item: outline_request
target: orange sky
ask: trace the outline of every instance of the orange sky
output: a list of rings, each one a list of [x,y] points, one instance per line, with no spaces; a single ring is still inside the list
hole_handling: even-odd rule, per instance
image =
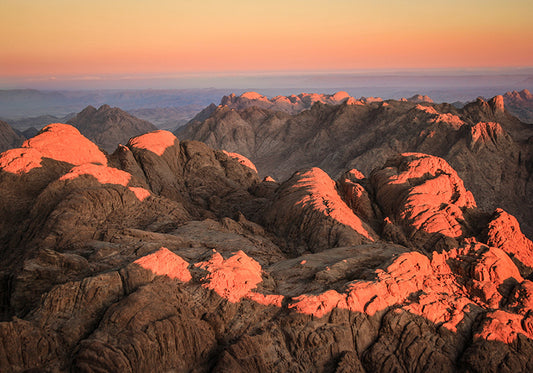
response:
[[[58,0],[1,0],[0,5],[0,76],[42,76],[53,75],[193,72],[298,71],[404,68],[496,67],[533,66],[533,3],[529,0],[418,1],[290,0],[262,2],[250,0],[202,1],[178,0],[96,0],[88,1]]]

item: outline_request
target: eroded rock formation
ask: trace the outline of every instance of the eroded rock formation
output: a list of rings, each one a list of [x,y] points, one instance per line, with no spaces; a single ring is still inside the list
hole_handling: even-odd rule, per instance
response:
[[[526,235],[533,236],[533,189],[531,183],[533,172],[533,125],[521,122],[506,110],[504,96],[497,96],[489,100],[480,98],[460,109],[448,104],[434,104],[422,96],[403,101],[389,100],[342,100],[335,105],[323,99],[317,100],[304,111],[294,113],[281,111],[265,97],[257,94],[249,97],[234,97],[225,101],[202,121],[194,121],[178,130],[177,137],[202,141],[212,147],[244,155],[257,166],[261,176],[269,175],[278,180],[288,179],[295,171],[310,167],[319,167],[335,179],[348,169],[356,169],[368,176],[372,170],[382,167],[388,159],[404,152],[419,152],[444,158],[456,171],[467,187],[475,196],[479,206],[485,209],[502,208],[518,218]],[[239,105],[241,101],[248,104]]]
[[[533,350],[531,241],[521,233],[517,220],[503,209],[483,210],[453,168],[442,158],[420,153],[405,153],[394,157],[368,174],[350,168],[335,182],[320,168],[305,168],[280,183],[260,177],[239,155],[230,155],[194,141],[181,141],[169,132],[159,131],[135,137],[108,157],[73,127],[54,123],[21,147],[0,154],[1,276],[0,368],[4,371],[65,371],[88,372],[115,371],[213,371],[438,372],[531,371]]]
[[[132,137],[156,130],[157,128],[148,121],[137,118],[126,112],[118,108],[113,108],[108,105],[103,105],[97,109],[92,106],[87,107],[67,122],[77,128],[84,135],[108,152],[113,152],[116,148],[118,144],[125,144]]]

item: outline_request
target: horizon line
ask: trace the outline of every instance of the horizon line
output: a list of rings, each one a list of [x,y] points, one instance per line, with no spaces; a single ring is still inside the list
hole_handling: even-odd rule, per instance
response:
[[[363,75],[375,73],[383,74],[406,73],[414,73],[421,72],[434,73],[445,72],[450,73],[489,72],[496,73],[506,71],[526,71],[530,70],[533,74],[533,65],[525,65],[523,66],[490,66],[474,67],[470,66],[458,67],[409,67],[387,68],[365,68],[343,69],[323,69],[301,70],[230,70],[188,71],[139,72],[115,73],[96,73],[60,74],[38,74],[4,75],[0,74],[0,79],[47,79],[51,80],[64,79],[84,79],[89,80],[99,78],[117,77],[125,80],[129,79],[150,78],[163,78],[172,77],[179,78],[213,76],[259,76],[263,75],[268,76],[277,75],[281,76],[286,75],[292,76],[305,75],[336,75],[351,74],[356,75],[361,74]]]

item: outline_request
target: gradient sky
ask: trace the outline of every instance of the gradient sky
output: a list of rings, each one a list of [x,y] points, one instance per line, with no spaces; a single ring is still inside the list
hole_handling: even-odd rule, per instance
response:
[[[363,69],[415,68],[498,67],[533,66],[533,3],[529,0],[462,0],[424,1],[276,0],[267,1],[243,0],[180,0],[97,0],[87,1],[65,0],[0,0],[0,76],[42,76],[120,74],[208,72],[285,71],[325,71]]]

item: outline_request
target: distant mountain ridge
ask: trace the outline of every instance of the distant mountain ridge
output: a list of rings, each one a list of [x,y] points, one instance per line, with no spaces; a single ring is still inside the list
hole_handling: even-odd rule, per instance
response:
[[[202,141],[212,147],[241,154],[251,160],[256,166],[261,176],[271,175],[278,180],[284,180],[303,167],[319,167],[335,178],[344,170],[355,168],[367,175],[371,170],[384,164],[387,159],[403,152],[420,152],[442,157],[455,168],[468,187],[487,209],[498,204],[518,217],[528,234],[533,234],[533,190],[530,186],[533,173],[533,126],[523,123],[506,110],[503,97],[498,95],[487,101],[480,98],[460,109],[448,104],[421,103],[392,100],[383,101],[371,100],[354,102],[345,96],[341,105],[326,105],[317,100],[309,109],[295,114],[260,107],[251,103],[264,103],[268,105],[282,100],[268,100],[259,95],[248,95],[240,98],[233,96],[224,101],[230,105],[221,105],[204,121],[191,122],[175,132],[178,138]],[[235,109],[231,106],[243,103],[244,109]]]
[[[21,134],[17,133],[9,124],[5,122],[0,120],[0,152],[13,148],[19,147],[23,142],[26,138]]]
[[[241,110],[252,107],[285,112],[291,114],[296,114],[304,110],[310,109],[317,102],[324,104],[337,105],[344,103],[351,105],[363,105],[373,102],[380,102],[384,99],[377,97],[362,97],[358,99],[351,96],[346,92],[340,91],[333,94],[303,93],[296,95],[283,96],[279,95],[270,99],[267,97],[256,92],[250,91],[237,96],[233,93],[222,98],[219,106],[225,106],[232,109]],[[419,95],[415,95],[407,99],[402,98],[401,101],[420,102],[434,102],[427,96]]]
[[[63,123],[67,121],[73,117],[76,113],[72,113],[62,117],[58,117],[53,115],[44,115],[33,117],[22,118],[16,119],[3,119],[8,123],[16,130],[24,131],[30,128],[34,127],[39,129],[49,124],[58,123]]]
[[[115,150],[118,144],[126,144],[130,138],[158,129],[154,125],[147,121],[139,119],[124,111],[118,108],[113,108],[108,105],[103,105],[97,109],[92,106],[87,107],[67,122],[77,128],[85,136],[110,153]]]
[[[533,123],[533,94],[529,90],[525,89],[521,91],[513,91],[505,93],[503,96],[506,106],[509,110],[523,121],[529,123]]]
[[[356,169],[346,170],[336,181],[318,167],[301,168],[281,184],[268,180],[261,182],[251,163],[236,154],[227,154],[196,141],[181,141],[169,132],[158,130],[132,139],[108,156],[70,124],[51,124],[20,147],[0,153],[0,365],[5,372],[396,372],[531,372],[533,344],[533,243],[523,235],[517,219],[500,208],[485,210],[446,160],[422,153],[403,153],[391,158],[366,176]],[[444,107],[402,102],[387,102],[361,106],[316,104],[302,114],[312,126],[311,114],[325,118],[352,116],[360,109],[400,112],[411,104],[408,124],[424,119],[428,131],[449,128],[448,132],[427,133],[428,147],[433,138],[464,130],[464,140],[480,159],[487,160],[487,150],[514,147],[500,123],[461,124],[455,117],[443,115]],[[477,115],[505,119],[497,98],[461,114],[465,122]],[[341,131],[341,122],[324,122]],[[266,110],[250,107],[241,112]],[[434,126],[427,119],[440,119]]]

